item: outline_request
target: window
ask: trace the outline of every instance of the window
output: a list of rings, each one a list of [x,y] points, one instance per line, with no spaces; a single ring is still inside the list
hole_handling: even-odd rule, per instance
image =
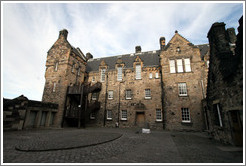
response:
[[[136,79],[141,79],[141,65],[136,65]]]
[[[170,69],[170,73],[176,73],[175,64],[175,60],[169,60]]]
[[[151,99],[151,93],[150,89],[145,89],[145,99]]]
[[[122,81],[122,67],[118,67],[117,69],[118,71],[117,75],[117,79],[118,81]]]
[[[181,52],[181,51],[180,47],[177,47],[176,50],[177,52]]]
[[[191,59],[187,58],[185,59],[184,60],[185,68],[185,72],[191,72],[190,60]]]
[[[104,82],[105,80],[105,75],[106,69],[101,69],[101,82]]]
[[[162,121],[162,114],[161,109],[156,109],[156,121]]]
[[[178,73],[183,72],[183,66],[182,59],[178,59],[177,62],[177,72],[180,72]]]
[[[74,73],[75,63],[74,65],[73,63],[71,72]]]
[[[122,110],[121,113],[121,120],[127,120],[127,110]]]
[[[113,99],[113,91],[111,90],[109,91],[108,92],[108,99]]]
[[[95,113],[93,111],[90,115],[90,119],[95,119]]]
[[[57,91],[56,90],[56,83],[53,83],[53,92]]]
[[[218,104],[214,104],[213,107],[214,117],[215,115],[214,120],[214,124],[221,127],[223,126],[222,121],[221,113],[221,109],[219,103]]]
[[[187,90],[186,83],[178,83],[179,95],[180,96],[187,96]]]
[[[58,69],[58,61],[57,63],[56,61],[54,70],[57,71]]]
[[[77,75],[79,76],[80,74],[80,66],[78,69]]]
[[[210,60],[206,61],[207,65],[207,68],[209,68],[209,61]]]
[[[149,76],[150,79],[152,79],[152,73],[150,73]]]
[[[155,73],[155,78],[159,78],[159,73]]]
[[[92,93],[92,100],[97,100],[97,93]]]
[[[112,111],[111,110],[107,110],[107,120],[112,120]]]
[[[92,78],[92,82],[95,82],[95,77],[93,76]]]
[[[188,108],[181,108],[182,114],[182,122],[190,122],[190,112]]]
[[[131,90],[126,90],[126,99],[131,99],[132,97],[132,95]]]

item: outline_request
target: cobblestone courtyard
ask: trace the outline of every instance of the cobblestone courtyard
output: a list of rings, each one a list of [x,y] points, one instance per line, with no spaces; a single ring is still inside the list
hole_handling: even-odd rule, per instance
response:
[[[73,128],[67,128],[63,129],[43,130],[12,131],[3,132],[3,163],[87,163],[243,163],[243,148],[235,147],[221,144],[209,138],[207,133],[199,132],[179,132],[157,131],[153,131],[149,134],[142,134],[139,129],[98,128],[77,129]]]

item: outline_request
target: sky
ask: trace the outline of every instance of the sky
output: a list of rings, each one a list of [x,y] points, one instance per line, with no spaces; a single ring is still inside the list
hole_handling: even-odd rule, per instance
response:
[[[90,52],[94,58],[127,54],[135,52],[135,46],[140,45],[143,51],[159,50],[159,40],[162,36],[166,38],[166,44],[172,37],[176,31],[195,45],[208,43],[207,34],[212,24],[216,22],[224,22],[227,28],[234,27],[237,34],[238,21],[243,14],[243,3],[227,2],[222,3],[216,2],[205,3],[204,1],[198,3],[194,2],[190,3],[170,2],[109,2],[105,3],[99,2],[90,3],[78,2],[68,3],[63,1],[50,3],[44,2],[21,3],[17,2],[1,2],[1,49],[1,80],[2,96],[5,98],[15,98],[23,94],[29,99],[41,101],[45,82],[45,65],[47,52],[58,38],[59,31],[63,29],[68,29],[68,41],[75,47],[79,47],[84,54]]]

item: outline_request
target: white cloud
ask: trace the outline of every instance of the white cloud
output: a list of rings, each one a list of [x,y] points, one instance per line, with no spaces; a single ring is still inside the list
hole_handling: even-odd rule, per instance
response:
[[[43,92],[46,56],[49,49],[57,39],[59,30],[66,28],[69,32],[68,39],[71,44],[76,47],[80,47],[83,53],[91,52],[95,58],[100,57],[130,53],[135,52],[135,45],[141,45],[143,51],[155,50],[159,49],[159,37],[164,36],[168,42],[174,34],[174,30],[178,30],[180,34],[195,44],[207,43],[207,33],[212,24],[217,21],[229,22],[229,26],[238,26],[237,22],[242,14],[242,5],[235,4],[197,3],[129,3],[109,3],[77,4],[73,3],[65,4],[54,3],[50,4],[42,3],[37,3],[33,4],[29,3],[10,3],[12,4],[4,3],[3,8],[2,25],[3,31],[2,39],[3,43],[3,53],[2,57],[3,63],[3,96],[9,98],[13,98],[23,94],[31,99],[40,100]]]

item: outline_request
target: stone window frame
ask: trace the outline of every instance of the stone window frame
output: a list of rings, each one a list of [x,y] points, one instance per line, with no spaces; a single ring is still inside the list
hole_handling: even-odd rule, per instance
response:
[[[162,120],[162,113],[161,109],[156,109],[156,120],[157,122],[161,122]]]
[[[177,65],[177,73],[183,73],[184,72],[183,65],[183,59],[176,59]]]
[[[121,120],[127,120],[127,116],[128,118],[127,114],[127,110],[121,110]]]
[[[189,108],[181,108],[182,124],[183,123],[191,123],[191,119],[190,112]]]
[[[107,117],[107,120],[112,120],[112,110],[107,110],[107,115],[106,113]]]
[[[178,92],[179,96],[184,97],[184,96],[188,96],[187,86],[186,82],[181,82],[179,83],[178,84]]]
[[[169,59],[169,65],[170,73],[176,73],[176,68],[175,65],[176,67],[176,63],[175,59]]]
[[[113,93],[114,91],[113,90],[109,90],[108,93],[108,98],[109,100],[113,100]]]
[[[147,89],[145,89],[145,99],[151,99],[151,89],[149,88]]]
[[[184,62],[185,72],[191,72],[192,71],[191,68],[190,58],[184,58]],[[187,60],[188,60],[188,61],[187,62]]]
[[[132,98],[132,90],[130,89],[126,89],[125,94],[126,101],[127,100],[131,100]],[[130,94],[128,93],[126,92],[130,92]],[[130,96],[131,97],[128,96],[129,94]]]

